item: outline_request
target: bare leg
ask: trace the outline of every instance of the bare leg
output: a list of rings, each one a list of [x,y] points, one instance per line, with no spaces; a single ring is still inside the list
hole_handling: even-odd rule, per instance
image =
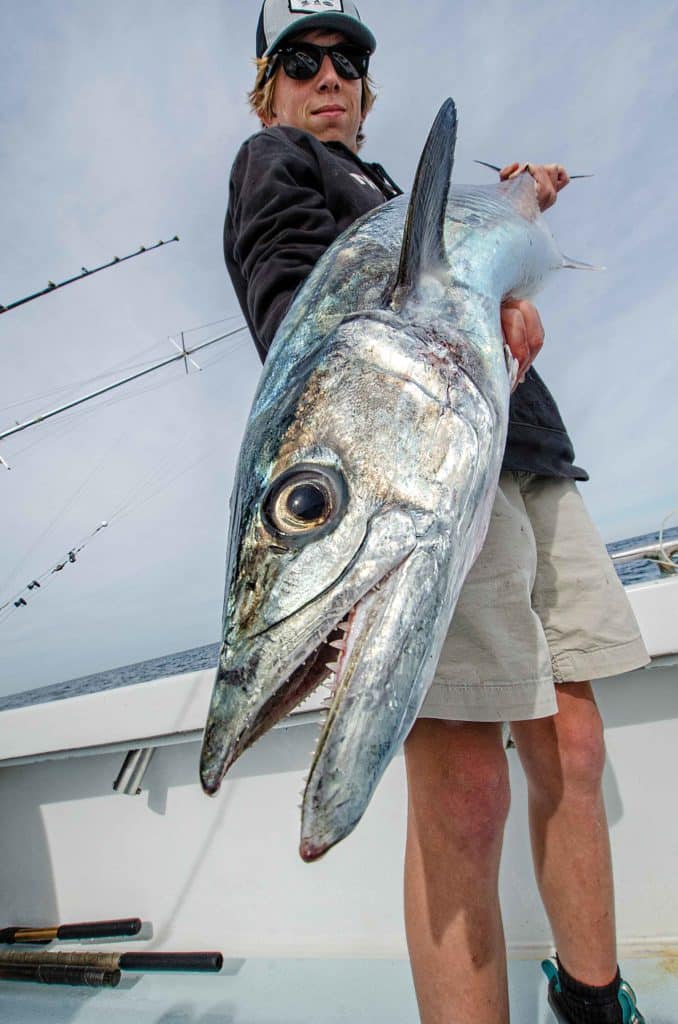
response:
[[[498,873],[504,826],[509,804],[507,767],[499,725],[491,723],[455,723],[421,719],[416,722],[405,744],[408,785],[408,825],[405,870],[405,917],[409,951],[422,1024],[508,1024],[509,1019],[504,938],[498,896]]]
[[[577,979],[591,985],[604,985],[612,980],[617,966],[612,871],[609,838],[601,784],[605,754],[602,724],[590,684],[583,682],[557,686],[559,713],[549,718],[513,723],[511,729],[528,781],[531,840],[537,882],[551,925],[557,950],[565,969]]]

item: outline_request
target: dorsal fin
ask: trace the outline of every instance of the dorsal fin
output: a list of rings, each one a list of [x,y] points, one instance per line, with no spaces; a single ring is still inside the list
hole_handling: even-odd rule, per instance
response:
[[[441,107],[432,126],[420,158],[406,216],[395,294],[396,300],[412,290],[422,270],[445,262],[444,235],[445,212],[453,165],[457,126],[457,113],[453,100],[448,98]]]

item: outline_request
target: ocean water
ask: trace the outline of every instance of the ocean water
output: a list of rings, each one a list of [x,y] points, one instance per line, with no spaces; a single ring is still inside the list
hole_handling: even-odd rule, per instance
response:
[[[0,711],[135,684],[181,673],[216,668],[218,656],[219,642],[170,654],[136,663],[30,690],[0,698]],[[616,565],[617,574],[624,585],[664,578],[664,575],[653,561],[641,560]],[[610,554],[627,547],[651,543],[658,540],[658,533],[651,533],[607,544]],[[678,539],[678,526],[664,532],[664,540]]]
[[[657,564],[649,560],[639,560],[615,565],[618,577],[624,585],[649,581],[665,577],[665,573],[660,570]],[[659,541],[658,531],[607,544],[607,550],[612,555],[616,552],[628,547],[635,547]],[[675,541],[678,537],[678,527],[673,527],[664,531],[663,536],[663,541]]]

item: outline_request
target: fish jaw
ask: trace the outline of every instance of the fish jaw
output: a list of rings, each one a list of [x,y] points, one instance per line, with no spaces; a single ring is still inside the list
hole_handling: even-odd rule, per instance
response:
[[[444,586],[439,559],[429,551],[419,547],[394,573],[364,596],[349,616],[342,650],[335,673],[333,699],[319,737],[303,797],[299,854],[305,862],[316,860],[349,834],[359,822],[384,771],[402,741],[404,720],[409,724],[415,716],[433,670],[428,671],[431,659],[428,605],[442,605]],[[421,587],[424,577],[429,591],[422,602]],[[416,614],[423,609],[423,619]]]
[[[204,735],[200,766],[201,785],[208,796],[216,793],[227,770],[246,748],[307,697],[327,676],[322,658],[335,656],[336,650],[325,645],[360,599],[405,560],[417,544],[415,525],[407,512],[391,509],[372,516],[363,544],[347,569],[331,588],[312,602],[258,636],[231,637],[221,649],[216,680]]]
[[[388,764],[406,738],[418,714],[432,680],[450,620],[474,550],[481,546],[487,527],[487,511],[481,506],[454,532],[432,531],[402,565],[358,603],[348,620],[344,644],[333,681],[334,697],[318,741],[303,796],[299,853],[304,862],[316,860],[344,838],[358,825]]]

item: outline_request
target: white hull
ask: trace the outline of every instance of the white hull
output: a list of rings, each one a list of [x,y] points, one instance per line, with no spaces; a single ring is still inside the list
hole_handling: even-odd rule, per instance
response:
[[[211,689],[213,672],[202,672],[0,713],[0,818],[2,825],[0,868],[0,924],[39,924],[136,916],[153,923],[153,948],[221,949],[227,957],[303,957],[398,958],[406,956],[401,906],[401,878],[406,804],[402,755],[393,760],[358,830],[316,864],[306,865],[298,857],[299,797],[317,728],[317,712],[304,710],[261,739],[231,770],[215,800],[205,797],[196,782],[200,736]],[[595,684],[607,729],[606,793],[615,864],[621,956],[678,954],[678,823],[673,765],[678,730],[678,579],[628,588],[654,660],[650,668]],[[509,951],[515,956],[535,956],[551,948],[550,934],[533,882],[527,833],[525,785],[514,749],[509,752],[513,796],[502,869],[502,895]],[[138,797],[129,797],[112,791],[126,749],[157,746]]]

